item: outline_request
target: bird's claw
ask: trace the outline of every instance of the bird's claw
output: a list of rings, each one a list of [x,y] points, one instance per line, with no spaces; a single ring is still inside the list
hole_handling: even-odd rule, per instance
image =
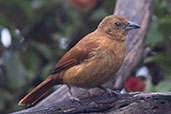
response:
[[[76,97],[72,96],[69,97],[71,101],[75,101],[80,103],[80,99]]]
[[[117,97],[118,96],[118,92],[114,91],[110,89],[106,88],[106,92],[110,94],[111,96],[114,95]]]
[[[115,95],[117,97],[118,96],[118,92],[110,89],[108,88],[106,88],[102,86],[99,86],[97,87],[105,91],[111,95],[109,96]]]
[[[71,101],[75,101],[80,103],[80,99],[76,97],[75,98],[72,94],[71,88],[69,86],[68,88],[69,94],[68,93],[69,97],[69,98]]]

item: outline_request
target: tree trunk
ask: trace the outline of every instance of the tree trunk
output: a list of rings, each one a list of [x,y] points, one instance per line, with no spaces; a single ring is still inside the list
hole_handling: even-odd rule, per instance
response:
[[[124,16],[128,18],[128,20],[135,22],[141,25],[141,28],[137,30],[133,31],[132,31],[128,34],[127,49],[127,56],[122,66],[118,72],[115,77],[117,77],[116,80],[116,82],[114,86],[115,89],[122,89],[124,85],[124,84],[129,77],[131,73],[138,64],[143,60],[145,52],[144,51],[144,44],[143,44],[147,33],[150,22],[151,17],[152,17],[154,5],[154,0],[126,0],[128,1],[122,0],[118,0],[116,6],[114,15],[115,14]]]

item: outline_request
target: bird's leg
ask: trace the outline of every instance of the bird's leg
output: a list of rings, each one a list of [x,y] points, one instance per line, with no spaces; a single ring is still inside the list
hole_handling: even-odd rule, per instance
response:
[[[102,86],[98,86],[99,89],[101,89],[106,92],[110,94],[111,96],[114,95],[117,97],[118,96],[118,92],[110,89],[108,88],[106,88]]]
[[[69,91],[68,97],[69,95],[70,100],[80,102],[80,99],[76,97],[75,98],[72,94],[71,87],[68,87],[68,93]]]

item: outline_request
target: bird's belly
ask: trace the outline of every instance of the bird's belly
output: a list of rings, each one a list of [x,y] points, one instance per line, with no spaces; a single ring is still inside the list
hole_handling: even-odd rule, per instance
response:
[[[85,88],[91,88],[96,87],[103,84],[109,80],[117,71],[120,67],[120,65],[118,65],[118,60],[116,63],[116,57],[112,56],[104,56],[102,57],[97,59],[91,60],[86,61],[79,65],[77,65],[71,68],[66,71],[65,70],[64,79],[64,83],[68,85],[69,86],[73,86]],[[119,64],[121,64],[120,62]]]

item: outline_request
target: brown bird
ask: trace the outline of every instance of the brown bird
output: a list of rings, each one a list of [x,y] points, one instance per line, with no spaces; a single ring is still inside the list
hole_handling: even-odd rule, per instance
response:
[[[115,15],[111,15],[104,18],[95,31],[87,35],[82,39],[62,57],[58,63],[57,63],[55,68],[47,79],[40,84],[35,88],[18,103],[18,105],[31,105],[33,104],[44,95],[47,91],[48,90],[55,85],[60,84],[65,84],[68,86],[70,95],[72,96],[72,94],[70,90],[71,87],[91,88],[98,87],[104,90],[108,90],[102,86],[101,85],[108,81],[119,69],[122,64],[124,59],[126,55],[126,41],[128,37],[128,31],[132,29],[140,28],[141,27],[137,24],[129,21],[124,17]]]

